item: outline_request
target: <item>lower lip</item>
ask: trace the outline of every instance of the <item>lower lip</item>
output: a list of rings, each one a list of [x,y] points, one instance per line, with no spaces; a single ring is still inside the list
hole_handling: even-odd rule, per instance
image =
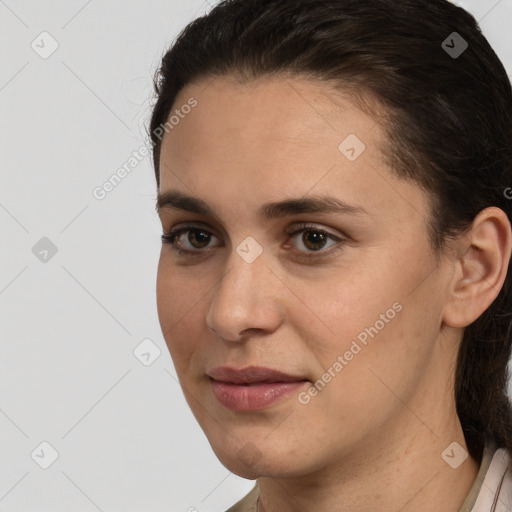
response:
[[[229,409],[235,411],[248,411],[262,409],[283,398],[288,397],[304,385],[307,381],[282,382],[241,385],[211,380],[213,392],[220,403]]]

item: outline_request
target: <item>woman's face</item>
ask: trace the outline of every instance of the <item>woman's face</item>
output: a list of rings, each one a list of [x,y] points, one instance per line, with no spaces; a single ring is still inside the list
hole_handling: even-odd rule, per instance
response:
[[[177,116],[163,140],[160,165],[160,194],[175,192],[192,197],[210,210],[192,211],[193,202],[161,201],[159,212],[164,232],[182,228],[173,244],[185,252],[175,252],[171,243],[163,243],[158,270],[157,297],[161,327],[187,401],[217,456],[232,471],[249,479],[264,475],[303,475],[356,454],[373,453],[401,435],[436,425],[440,399],[453,408],[451,389],[457,343],[440,343],[450,272],[446,258],[438,266],[430,253],[427,226],[429,199],[417,185],[394,177],[379,151],[385,137],[382,127],[342,96],[317,83],[304,80],[267,79],[242,85],[227,77],[188,85],[179,95],[171,113]],[[215,368],[226,366],[241,370],[254,365],[290,374],[296,382],[283,383],[281,377],[267,378],[281,383],[262,383],[264,373],[249,374],[260,384],[220,383],[231,379],[218,373],[216,384],[211,377]],[[301,202],[328,197],[347,205],[332,208]],[[293,200],[299,202],[272,208],[266,206]]]

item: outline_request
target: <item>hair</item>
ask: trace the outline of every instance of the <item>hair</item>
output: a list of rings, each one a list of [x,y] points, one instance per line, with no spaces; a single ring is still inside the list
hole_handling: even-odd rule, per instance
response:
[[[448,240],[466,232],[479,212],[490,205],[501,208],[512,223],[512,201],[507,198],[506,187],[512,184],[512,88],[505,69],[470,13],[444,0],[259,0],[224,0],[207,14],[193,21],[182,31],[164,56],[154,79],[156,98],[150,123],[156,181],[160,188],[159,170],[162,130],[179,93],[185,86],[204,79],[232,76],[246,81],[274,77],[307,78],[332,85],[372,111],[370,106],[372,98],[383,108],[386,139],[381,151],[393,172],[401,178],[413,181],[428,193],[432,206],[428,223],[433,254],[439,255]],[[512,301],[510,263],[507,276],[499,295],[480,317],[464,329],[455,372],[455,404],[469,450],[473,458],[480,459],[487,436],[493,436],[498,446],[512,451],[512,406],[507,394],[508,366],[511,355]],[[445,50],[446,40],[454,47],[453,32],[457,32],[469,45],[458,57]]]

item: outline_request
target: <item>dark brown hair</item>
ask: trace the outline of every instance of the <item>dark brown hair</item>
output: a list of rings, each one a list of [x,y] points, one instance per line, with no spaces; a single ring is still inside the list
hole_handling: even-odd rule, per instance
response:
[[[359,98],[374,98],[384,107],[387,144],[382,150],[393,171],[402,178],[412,180],[429,193],[433,205],[429,227],[433,251],[438,255],[448,239],[464,232],[483,208],[494,206],[501,208],[511,221],[512,204],[504,192],[512,183],[512,89],[504,67],[482,33],[474,17],[464,10],[444,0],[227,0],[221,2],[206,15],[190,23],[182,32],[164,57],[155,78],[156,101],[150,124],[156,180],[159,188],[159,162],[163,127],[171,113],[177,94],[187,85],[204,78],[231,75],[246,80],[272,76],[298,76],[335,84]],[[510,268],[499,296],[479,318],[465,329],[459,352],[455,380],[455,398],[457,411],[471,455],[479,460],[486,436],[493,436],[500,447],[506,447],[512,454],[512,408],[507,392],[508,372],[507,365],[511,355],[512,300]],[[463,49],[464,40],[469,47],[459,55],[449,51]]]

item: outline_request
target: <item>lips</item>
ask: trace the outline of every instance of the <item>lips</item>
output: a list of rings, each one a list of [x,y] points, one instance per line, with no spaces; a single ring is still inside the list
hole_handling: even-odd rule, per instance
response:
[[[308,380],[301,376],[295,376],[276,370],[264,367],[255,366],[251,366],[241,369],[236,369],[228,366],[213,368],[208,374],[212,378],[217,381],[238,384],[270,383],[285,382],[294,382]]]
[[[304,377],[291,375],[280,371],[263,367],[252,366],[241,369],[237,369],[230,367],[218,367],[211,370],[208,374],[211,379],[211,387],[214,395],[221,404],[232,411],[252,411],[266,408],[278,401],[290,396],[308,382]]]

